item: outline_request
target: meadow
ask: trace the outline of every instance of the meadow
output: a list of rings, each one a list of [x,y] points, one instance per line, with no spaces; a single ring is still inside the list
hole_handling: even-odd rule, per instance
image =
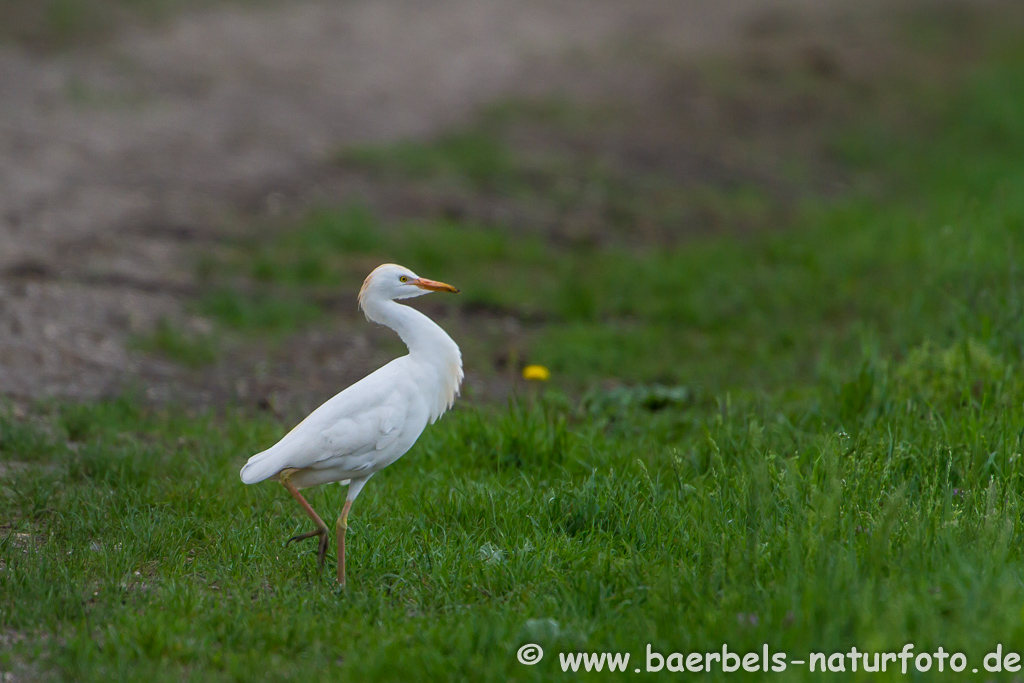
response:
[[[0,422],[0,666],[18,680],[544,680],[561,678],[557,652],[629,652],[642,669],[647,644],[660,653],[771,650],[804,660],[809,652],[897,652],[912,642],[916,652],[964,652],[970,673],[990,650],[1024,651],[1024,467],[1024,376],[1024,278],[1024,49],[1013,41],[993,47],[974,66],[903,103],[902,117],[861,118],[834,135],[832,150],[854,178],[842,194],[803,199],[780,226],[770,198],[747,186],[700,199],[707,208],[767,227],[735,234],[638,241],[629,230],[637,220],[671,226],[695,200],[653,179],[625,179],[599,166],[587,170],[587,185],[554,183],[568,171],[558,158],[524,162],[500,135],[508,107],[434,142],[342,151],[339,162],[474,194],[500,193],[559,206],[599,187],[611,209],[601,239],[570,240],[461,217],[393,221],[360,204],[318,209],[287,230],[261,234],[200,267],[210,286],[193,304],[226,335],[283,335],[328,317],[334,291],[357,287],[368,265],[386,257],[463,288],[463,298],[434,309],[442,320],[463,321],[474,312],[517,316],[527,328],[513,363],[536,362],[552,369],[548,384],[515,383],[507,404],[468,399],[428,430],[410,453],[369,482],[350,517],[347,591],[335,587],[330,569],[319,576],[312,547],[283,542],[309,522],[278,485],[242,486],[236,473],[246,457],[276,440],[291,424],[273,415],[229,406],[213,412],[148,404],[133,394],[94,404],[47,402],[4,408]],[[139,345],[200,368],[219,353],[214,340],[194,340],[167,326]],[[310,493],[310,502],[328,520],[341,508],[345,491],[332,485]],[[555,106],[525,113],[557,127],[589,124]],[[467,367],[492,365],[485,336],[465,342]],[[537,666],[520,665],[515,653],[525,643],[540,643],[547,654]],[[818,679],[803,666],[789,666],[779,680]],[[903,678],[857,671],[852,680]],[[716,671],[709,678],[764,676]]]

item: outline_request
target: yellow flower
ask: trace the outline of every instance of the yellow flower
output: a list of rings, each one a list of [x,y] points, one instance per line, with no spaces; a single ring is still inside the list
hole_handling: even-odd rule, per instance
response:
[[[522,375],[525,380],[531,380],[548,381],[550,378],[550,373],[549,369],[541,365],[529,365],[523,368]]]

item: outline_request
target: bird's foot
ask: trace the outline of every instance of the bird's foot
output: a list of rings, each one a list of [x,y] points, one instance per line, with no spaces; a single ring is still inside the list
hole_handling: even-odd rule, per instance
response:
[[[306,533],[293,536],[286,541],[286,547],[295,541],[299,541],[314,537],[319,537],[318,544],[318,570],[322,571],[325,559],[326,552],[329,539],[329,534],[326,526]]]

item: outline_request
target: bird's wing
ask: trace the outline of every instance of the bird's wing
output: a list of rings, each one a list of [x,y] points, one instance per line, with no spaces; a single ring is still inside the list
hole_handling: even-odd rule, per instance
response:
[[[331,399],[315,411],[273,447],[252,457],[243,469],[242,478],[245,483],[253,483],[270,477],[287,468],[302,469],[324,465],[328,460],[332,468],[360,470],[366,467],[364,455],[384,449],[400,436],[409,412],[409,387],[390,373],[377,372]],[[375,376],[378,381],[366,382]]]
[[[374,451],[382,450],[395,441],[399,436],[407,414],[408,403],[404,394],[396,391],[391,393],[382,404],[365,410],[357,415],[339,421],[323,432],[323,451],[315,461],[334,460],[344,456],[361,456]]]
[[[407,413],[407,402],[402,399],[400,408],[393,405],[386,408],[381,412],[379,426],[379,437],[376,442],[375,446],[375,450],[382,450],[390,445],[398,438],[401,433],[401,426]]]

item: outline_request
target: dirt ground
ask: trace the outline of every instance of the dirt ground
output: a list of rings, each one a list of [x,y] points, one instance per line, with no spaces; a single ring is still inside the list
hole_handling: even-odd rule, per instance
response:
[[[497,98],[568,91],[580,97],[646,90],[653,51],[672,63],[740,53],[782,25],[811,62],[831,69],[820,49],[841,38],[851,5],[837,0],[516,0],[476,0],[315,2],[298,0],[253,8],[227,6],[196,10],[155,29],[127,29],[107,44],[55,54],[30,53],[10,44],[0,49],[0,392],[10,397],[97,397],[139,386],[156,400],[191,393],[205,402],[227,395],[266,402],[268,396],[294,388],[323,398],[387,358],[375,345],[376,333],[358,321],[300,333],[281,351],[256,345],[200,375],[130,349],[129,339],[152,328],[160,318],[184,319],[183,304],[195,286],[195,253],[216,244],[226,226],[245,229],[239,218],[279,210],[281,201],[299,205],[331,193],[360,192],[359,181],[337,171],[329,160],[344,146],[430,135],[465,121],[482,105]],[[871,47],[855,42],[839,47],[870,62]]]

